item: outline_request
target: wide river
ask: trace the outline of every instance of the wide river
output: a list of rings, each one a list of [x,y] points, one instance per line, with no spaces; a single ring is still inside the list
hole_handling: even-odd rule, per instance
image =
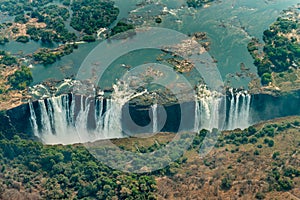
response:
[[[250,68],[250,72],[256,72],[256,68],[253,64],[253,60],[247,50],[247,44],[252,36],[261,39],[263,31],[278,17],[281,11],[300,2],[297,0],[275,0],[271,1],[267,0],[226,0],[213,4],[209,7],[196,10],[180,6],[184,4],[184,0],[164,0],[158,1],[154,0],[155,4],[143,8],[135,6],[140,0],[115,0],[116,6],[120,8],[120,14],[118,19],[126,18],[130,11],[137,9],[136,12],[142,12],[151,10],[151,13],[158,13],[164,8],[170,12],[162,17],[162,23],[156,24],[153,20],[146,23],[148,26],[157,26],[172,29],[187,34],[199,31],[207,32],[211,42],[210,55],[218,61],[217,65],[223,79],[227,79],[228,75],[240,71],[240,64],[244,63],[246,67]],[[33,66],[32,70],[34,78],[34,82],[37,83],[50,78],[58,79],[62,79],[76,74],[81,64],[92,49],[100,43],[98,41],[94,43],[84,44],[80,44],[78,49],[71,54],[62,58],[57,62],[49,66],[37,65]],[[39,47],[41,47],[41,43],[30,42],[26,44],[22,44],[14,42],[11,42],[0,48],[14,53],[18,53],[22,52],[26,54],[30,53]],[[231,82],[235,86],[244,86],[248,84],[249,79],[244,79],[236,78]],[[137,63],[143,63],[144,56],[139,55],[131,57],[130,60],[136,60]],[[119,63],[126,63],[124,56]],[[155,6],[164,4],[164,6]]]

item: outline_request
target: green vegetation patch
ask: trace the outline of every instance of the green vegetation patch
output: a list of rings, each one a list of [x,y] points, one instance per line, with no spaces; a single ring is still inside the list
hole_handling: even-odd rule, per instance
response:
[[[8,66],[16,65],[18,62],[17,63],[17,58],[13,56],[12,56],[4,51],[0,51],[0,64],[2,64]]]
[[[267,85],[272,82],[271,75],[272,72],[278,73],[285,72],[293,68],[298,69],[300,66],[300,40],[299,35],[300,31],[299,10],[295,8],[291,8],[290,10],[284,12],[283,16],[278,18],[269,28],[263,32],[263,39],[264,43],[263,45],[259,43],[258,39],[253,38],[248,45],[248,50],[254,59],[254,63],[257,67],[258,74],[262,79],[261,81],[263,85]],[[285,13],[290,13],[288,17]]]
[[[215,0],[186,0],[186,2],[188,6],[188,7],[192,7],[197,8],[202,7],[204,5],[214,1]]]
[[[0,193],[0,197],[4,194],[6,190],[13,188],[17,185],[19,189],[30,193],[36,189],[33,188],[38,188],[38,195],[43,199],[139,199],[156,199],[154,193],[156,190],[156,184],[153,176],[141,174],[130,174],[121,172],[110,168],[97,161],[83,146],[45,146],[40,143],[22,139],[16,135],[12,140],[0,139],[0,158],[1,166],[0,168],[2,176],[0,183],[2,189]]]
[[[73,13],[70,24],[74,29],[78,31],[82,31],[89,35],[91,35],[101,28],[104,28],[109,26],[112,22],[116,20],[119,13],[119,9],[115,7],[113,2],[111,1],[86,0],[84,1],[78,0],[74,0],[72,5],[71,6]]]
[[[17,70],[14,74],[8,77],[8,81],[9,83],[13,88],[14,89],[23,90],[27,88],[32,82],[33,81],[32,74],[29,68],[25,66],[22,66],[21,69]]]
[[[78,45],[74,44],[66,44],[68,45],[63,45],[55,49],[41,48],[36,51],[33,55],[34,60],[41,63],[45,65],[51,64],[55,62],[60,58],[66,55],[68,55],[72,53],[75,47],[76,49]]]

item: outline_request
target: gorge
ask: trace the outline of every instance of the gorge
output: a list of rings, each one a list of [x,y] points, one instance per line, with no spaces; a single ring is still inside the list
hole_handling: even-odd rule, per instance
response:
[[[88,97],[81,95],[67,94],[36,101],[17,107],[6,112],[17,131],[29,134],[38,138],[46,144],[69,144],[86,142],[104,139],[119,138],[131,136],[137,136],[142,133],[155,134],[159,132],[167,132],[198,131],[202,129],[212,130],[214,128],[221,130],[245,129],[254,124],[263,121],[281,117],[295,115],[299,114],[299,109],[294,109],[299,107],[299,91],[276,97],[271,95],[263,94],[249,94],[244,91],[237,91],[229,90],[226,95],[220,96],[211,94],[204,96],[198,97],[196,101],[192,101],[167,105],[138,105],[130,102],[130,99],[119,101],[121,99],[97,97]]]

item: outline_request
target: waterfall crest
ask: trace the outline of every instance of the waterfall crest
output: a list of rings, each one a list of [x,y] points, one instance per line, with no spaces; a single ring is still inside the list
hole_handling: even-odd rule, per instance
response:
[[[123,137],[122,130],[122,109],[125,104],[132,99],[145,93],[148,91],[137,92],[131,90],[127,84],[123,82],[117,82],[117,84],[113,86],[114,90],[111,96],[111,99],[105,99],[101,96],[96,98],[92,96],[74,95],[75,94],[65,95],[39,100],[35,103],[38,105],[34,108],[33,103],[29,103],[30,116],[30,120],[34,135],[40,138],[44,143],[51,144],[69,144],[87,142],[103,139],[118,138]]]
[[[43,100],[39,100],[33,103],[29,103],[30,117],[29,121],[31,125],[33,134],[41,139],[44,143],[51,144],[68,144],[88,142],[103,139],[120,138],[130,134],[125,133],[122,129],[123,121],[122,116],[126,118],[128,123],[128,116],[123,116],[124,112],[124,105],[134,98],[144,95],[147,91],[139,91],[131,89],[126,83],[118,81],[113,87],[114,90],[109,99],[103,97],[103,94],[96,97],[92,96],[77,95],[71,94],[48,98]],[[251,95],[244,91],[235,92],[231,88],[227,96],[215,91],[211,91],[204,85],[198,86],[194,104],[194,111],[191,116],[194,118],[194,124],[191,124],[187,130],[196,132],[202,129],[212,130],[214,128],[221,130],[230,130],[238,128],[244,129],[251,125],[250,107],[251,103]],[[149,107],[152,122],[149,128],[154,133],[161,131],[164,125],[158,120],[162,120],[162,112],[158,112],[159,105],[156,103]],[[177,119],[179,117],[173,116]]]

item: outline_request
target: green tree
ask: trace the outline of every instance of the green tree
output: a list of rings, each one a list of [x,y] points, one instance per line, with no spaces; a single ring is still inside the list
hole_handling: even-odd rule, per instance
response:
[[[27,36],[20,36],[15,40],[18,42],[26,43],[29,42],[29,37]]]
[[[221,189],[225,190],[229,190],[231,188],[232,184],[232,181],[228,178],[230,177],[224,177],[221,181]]]
[[[9,82],[13,89],[18,89],[22,90],[29,86],[32,82],[33,81],[32,74],[29,68],[25,66],[22,66],[20,70],[18,70],[12,75],[8,77]]]
[[[262,85],[268,85],[271,81],[272,83],[272,77],[270,73],[264,73],[261,78],[261,81]]]
[[[84,36],[83,36],[82,40],[88,42],[93,42],[97,39],[92,35],[86,35]]]

